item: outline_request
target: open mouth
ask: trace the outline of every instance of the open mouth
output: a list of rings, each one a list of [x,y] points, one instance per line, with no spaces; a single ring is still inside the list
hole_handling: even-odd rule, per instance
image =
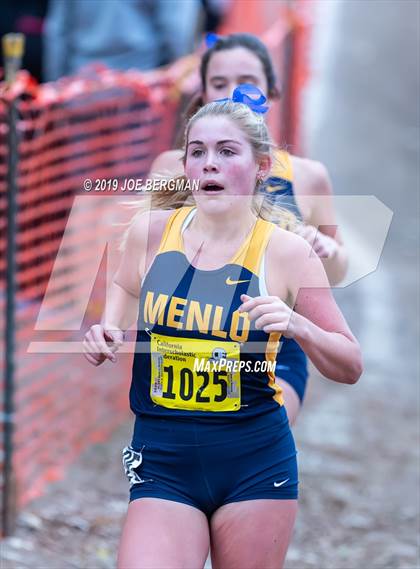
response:
[[[202,184],[201,189],[205,191],[210,193],[213,192],[219,192],[223,190],[224,190],[224,186],[218,183],[210,181],[209,181]]]

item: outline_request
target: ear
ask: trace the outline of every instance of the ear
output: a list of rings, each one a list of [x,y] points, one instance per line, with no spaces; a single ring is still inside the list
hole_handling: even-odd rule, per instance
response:
[[[258,170],[258,177],[262,179],[262,180],[266,179],[269,175],[270,171],[271,171],[272,163],[271,157],[267,156],[260,160]]]

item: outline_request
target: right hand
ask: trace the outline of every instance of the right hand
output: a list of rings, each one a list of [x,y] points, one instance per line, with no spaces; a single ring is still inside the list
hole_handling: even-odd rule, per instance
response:
[[[331,258],[337,253],[339,245],[335,239],[321,232],[315,227],[311,225],[303,225],[303,224],[296,228],[295,232],[306,240],[311,246],[316,254],[323,260]]]
[[[123,331],[119,329],[106,329],[100,324],[92,326],[85,335],[83,343],[84,356],[93,366],[98,366],[108,359],[115,364],[116,361],[115,353],[123,343]]]

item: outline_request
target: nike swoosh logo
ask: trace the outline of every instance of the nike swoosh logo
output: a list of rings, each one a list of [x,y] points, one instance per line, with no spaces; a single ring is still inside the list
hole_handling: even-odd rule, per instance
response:
[[[225,281],[227,285],[234,285],[242,283],[250,282],[250,280],[232,280],[229,276]]]
[[[274,487],[279,487],[283,485],[290,480],[289,479],[289,478],[281,482],[274,482]]]

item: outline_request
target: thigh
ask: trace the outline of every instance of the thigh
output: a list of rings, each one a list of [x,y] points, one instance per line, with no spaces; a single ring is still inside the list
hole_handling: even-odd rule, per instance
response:
[[[209,530],[206,516],[198,509],[188,505],[176,502],[154,498],[142,498],[130,502],[121,537],[118,556],[118,569],[198,569],[204,567],[209,548]]]
[[[213,569],[279,569],[283,567],[284,560],[291,537],[297,510],[297,500],[251,500],[227,504],[218,509],[211,519],[211,553]]]

